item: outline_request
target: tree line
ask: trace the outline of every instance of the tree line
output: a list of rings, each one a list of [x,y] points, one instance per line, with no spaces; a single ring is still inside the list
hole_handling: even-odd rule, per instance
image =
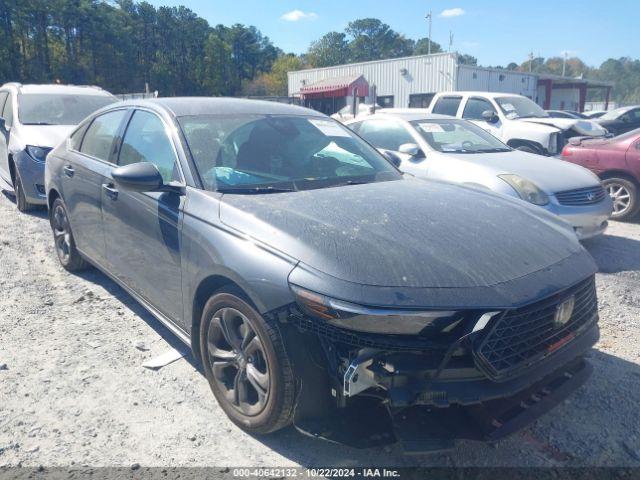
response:
[[[311,44],[305,54],[297,55],[283,52],[255,27],[240,24],[213,26],[186,7],[155,7],[149,3],[129,0],[0,0],[0,84],[9,81],[52,83],[95,84],[115,93],[140,92],[148,87],[165,95],[287,95],[287,71],[396,57],[426,54],[429,49],[427,38],[415,40],[406,37],[378,19],[368,18],[354,20],[342,31],[329,32]],[[622,103],[640,103],[640,60],[628,58],[609,59],[597,68],[587,66],[579,58],[570,58],[563,63],[567,76],[581,76],[615,82],[612,100]],[[508,64],[504,69],[562,74],[563,58],[553,57]],[[459,54],[459,63],[478,64],[475,56]],[[431,53],[443,52],[443,47],[432,40]]]

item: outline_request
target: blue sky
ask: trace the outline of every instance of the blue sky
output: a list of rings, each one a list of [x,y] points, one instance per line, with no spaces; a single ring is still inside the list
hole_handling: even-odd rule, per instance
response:
[[[214,25],[239,23],[256,26],[278,46],[288,52],[303,53],[311,42],[331,30],[342,31],[350,20],[367,17],[378,18],[406,36],[415,39],[427,35],[427,22],[424,17],[429,10],[433,11],[432,39],[447,47],[450,30],[454,36],[454,49],[477,56],[481,65],[505,65],[511,61],[522,63],[530,52],[544,57],[559,56],[566,51],[581,58],[590,65],[597,66],[609,57],[630,56],[640,58],[640,31],[637,18],[640,8],[637,0],[560,0],[516,1],[497,0],[455,1],[379,0],[352,1],[346,0],[238,0],[147,0],[154,5],[185,5]]]

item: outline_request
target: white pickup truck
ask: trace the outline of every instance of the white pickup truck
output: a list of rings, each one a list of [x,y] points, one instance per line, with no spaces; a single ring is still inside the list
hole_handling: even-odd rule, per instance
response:
[[[543,155],[558,155],[570,138],[578,136],[598,137],[606,135],[607,130],[590,120],[578,119],[551,118],[541,107],[526,97],[514,94],[487,92],[444,92],[436,95],[427,110],[431,113],[448,115],[469,120],[492,134],[513,148]]]

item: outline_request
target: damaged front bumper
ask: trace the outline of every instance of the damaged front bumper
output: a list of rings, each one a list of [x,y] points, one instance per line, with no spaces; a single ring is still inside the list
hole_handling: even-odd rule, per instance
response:
[[[308,365],[306,372],[300,372],[300,378],[315,378],[314,382],[303,382],[294,423],[299,430],[317,437],[361,447],[400,442],[407,453],[435,451],[451,448],[455,439],[495,441],[524,427],[566,398],[588,378],[591,368],[584,358],[599,337],[595,284],[589,280],[534,305],[510,312],[495,312],[487,319],[478,312],[467,332],[446,346],[423,339],[405,339],[388,336],[361,334],[321,324],[300,314],[288,317],[306,336],[317,338],[319,347],[315,353],[308,347],[304,353],[312,357],[309,361],[297,363]],[[548,332],[546,316],[570,297],[575,305],[574,313],[568,323]],[[327,376],[326,385],[320,382],[322,365]],[[320,399],[330,391],[329,399]],[[308,340],[297,345],[310,345]]]

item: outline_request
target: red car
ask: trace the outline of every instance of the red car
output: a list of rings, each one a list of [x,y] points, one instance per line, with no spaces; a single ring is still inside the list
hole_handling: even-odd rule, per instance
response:
[[[640,208],[640,200],[638,196],[640,192],[640,129],[636,129],[615,137],[605,138],[572,138],[562,151],[562,159],[585,167],[596,173],[600,177],[614,204],[612,218],[618,220],[626,220],[632,218]]]

